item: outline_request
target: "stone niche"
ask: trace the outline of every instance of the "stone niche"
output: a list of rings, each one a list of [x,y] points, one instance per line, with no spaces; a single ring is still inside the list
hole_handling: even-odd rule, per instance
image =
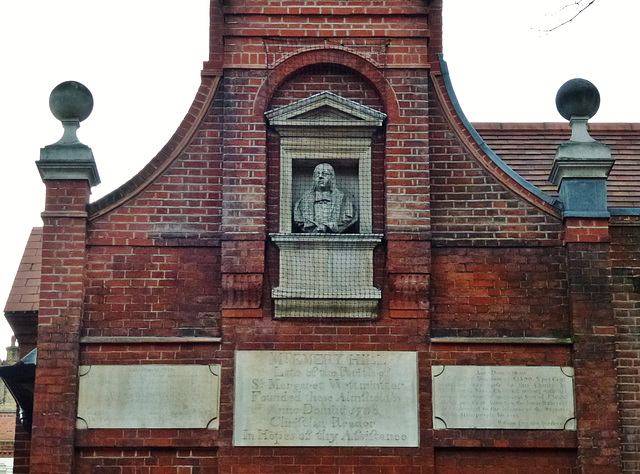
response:
[[[272,290],[276,318],[324,317],[343,318],[376,318],[381,291],[373,285],[373,249],[382,241],[382,234],[372,234],[372,186],[371,157],[372,135],[383,125],[386,115],[363,105],[328,92],[321,93],[266,113],[267,122],[280,134],[280,209],[279,232],[270,236],[279,250],[279,286]],[[294,221],[294,209],[303,196],[314,187],[314,169],[321,163],[328,163],[335,171],[334,185],[348,199],[350,207],[357,216],[357,220],[347,228],[338,232],[303,232]]]

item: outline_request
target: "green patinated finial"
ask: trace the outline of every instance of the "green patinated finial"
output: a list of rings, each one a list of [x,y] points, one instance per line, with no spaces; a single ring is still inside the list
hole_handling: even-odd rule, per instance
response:
[[[61,145],[68,145],[80,143],[77,137],[77,130],[81,121],[83,121],[90,115],[93,108],[93,96],[87,87],[80,83],[75,81],[67,81],[60,84],[53,89],[49,98],[49,106],[52,113],[57,119],[61,121],[64,129],[64,133],[62,138],[57,143]]]
[[[567,120],[570,120],[574,117],[584,117],[591,118],[597,113],[600,103],[600,95],[596,86],[589,81],[584,79],[576,78],[565,82],[559,89],[556,96],[556,107],[561,116]]]
[[[609,146],[596,140],[590,136],[588,129],[588,120],[596,114],[600,105],[600,95],[597,88],[590,82],[584,79],[572,79],[562,85],[556,94],[556,106],[560,114],[571,123],[571,136],[569,140],[558,147],[550,175],[548,179],[558,187],[558,196],[563,205],[565,217],[581,217],[604,218],[608,217],[606,181],[614,162]]]
[[[80,83],[75,81],[67,81],[60,84],[53,89],[49,98],[49,106],[52,113],[59,121],[72,120],[84,121],[91,114],[93,107],[93,96],[87,87]]]
[[[52,113],[62,123],[64,130],[63,135],[59,141],[41,149],[40,159],[37,163],[43,181],[62,180],[88,180],[91,186],[97,185],[100,181],[92,151],[89,147],[81,143],[77,137],[77,130],[82,122],[91,114],[93,107],[93,97],[88,88],[76,81],[68,81],[60,84],[53,89],[49,98],[49,106]]]
[[[556,107],[560,114],[568,121],[569,119],[572,130],[572,135],[570,141],[583,143],[594,142],[593,138],[589,135],[587,126],[588,120],[596,114],[599,108],[600,102],[600,97],[598,89],[588,80],[576,78],[565,82],[559,89],[556,96]]]

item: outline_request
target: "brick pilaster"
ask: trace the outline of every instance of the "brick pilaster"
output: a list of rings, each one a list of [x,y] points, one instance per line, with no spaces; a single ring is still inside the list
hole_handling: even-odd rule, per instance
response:
[[[89,182],[84,180],[46,181],[46,203],[43,218],[43,238],[40,307],[38,319],[38,356],[34,399],[33,432],[31,448],[31,474],[73,473],[74,457],[74,441],[77,401],[77,369],[79,358],[79,335],[81,327],[84,289],[83,279],[86,248],[86,206],[89,200],[90,188]]]
[[[607,229],[600,220],[594,219],[592,223],[582,222],[582,231],[567,221],[567,260],[570,302],[574,343],[573,354],[575,371],[578,448],[578,468],[581,473],[615,474],[620,472],[621,464],[616,377],[615,343],[616,331],[612,301],[610,248]]]
[[[266,208],[266,135],[265,126],[252,113],[254,97],[263,79],[255,79],[254,74],[235,71],[227,73],[225,80],[225,120],[223,140],[224,146],[223,208],[222,223],[223,236],[221,261],[222,267],[223,316],[238,317],[262,317],[262,294],[264,263]]]

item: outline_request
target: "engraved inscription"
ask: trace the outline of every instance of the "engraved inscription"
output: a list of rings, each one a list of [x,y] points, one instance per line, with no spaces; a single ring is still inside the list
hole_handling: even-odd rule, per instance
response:
[[[433,366],[433,412],[435,429],[455,428],[464,429],[575,429],[575,419],[573,387],[573,369],[569,367],[477,366]]]
[[[218,429],[218,421],[220,390],[220,365],[105,365],[79,366],[78,420],[77,425],[79,429],[112,428],[134,429],[139,428],[201,428]]]
[[[234,445],[241,446],[418,446],[417,360],[414,352],[357,352],[237,351],[236,356],[236,377],[234,423]]]

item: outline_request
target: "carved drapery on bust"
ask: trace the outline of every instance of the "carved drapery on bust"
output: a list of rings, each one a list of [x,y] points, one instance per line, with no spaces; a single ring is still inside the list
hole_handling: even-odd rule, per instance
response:
[[[329,163],[321,163],[315,167],[313,175],[313,185],[297,202],[294,209],[294,222],[299,230],[306,233],[343,233],[353,226],[358,220],[357,211],[350,198],[337,188],[335,181],[335,171]]]

